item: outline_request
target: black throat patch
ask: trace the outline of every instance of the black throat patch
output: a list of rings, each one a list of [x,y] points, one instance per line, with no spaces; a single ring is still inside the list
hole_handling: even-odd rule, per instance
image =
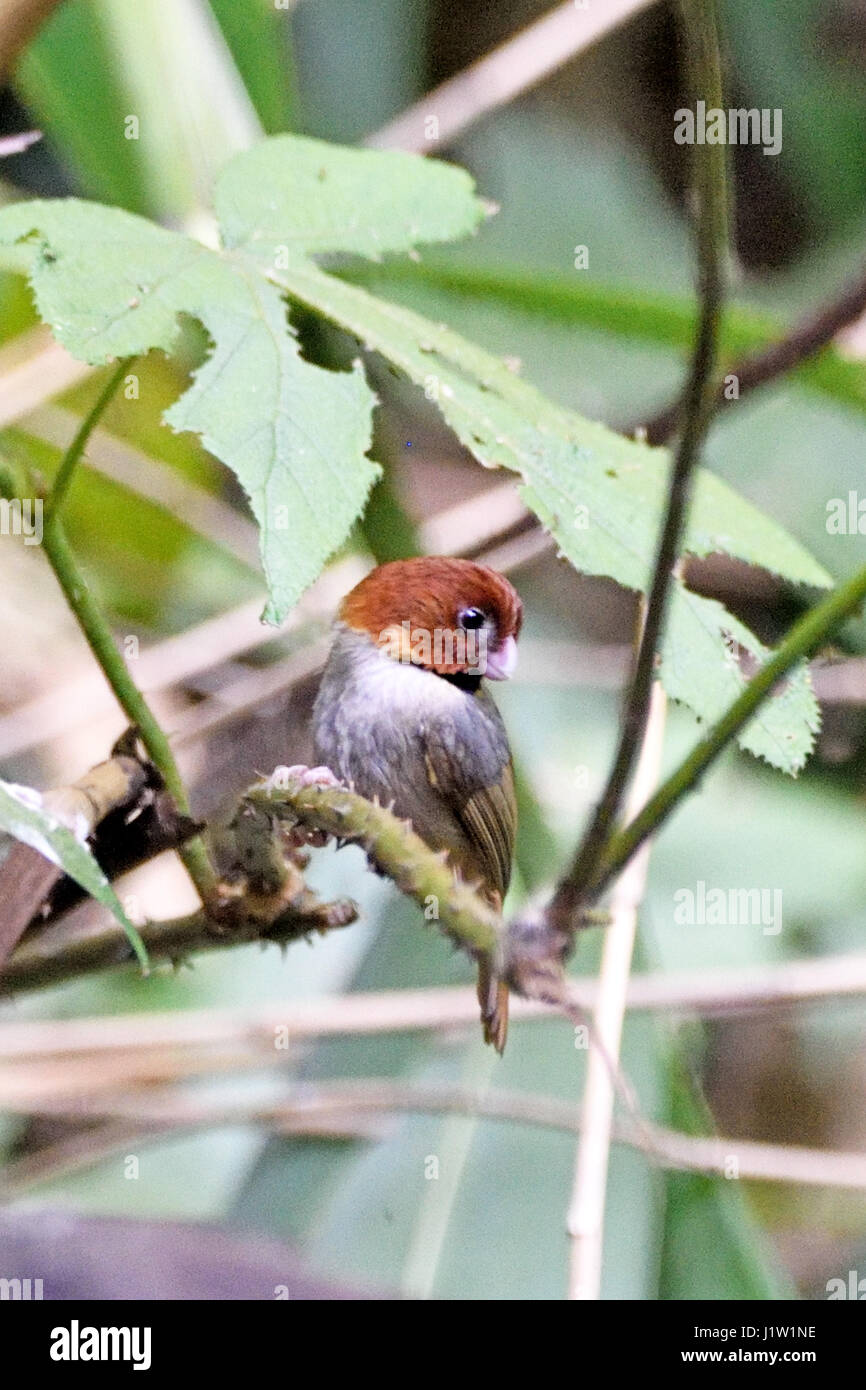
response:
[[[468,693],[474,694],[478,692],[482,679],[481,674],[458,673],[448,674],[437,672],[440,678]]]

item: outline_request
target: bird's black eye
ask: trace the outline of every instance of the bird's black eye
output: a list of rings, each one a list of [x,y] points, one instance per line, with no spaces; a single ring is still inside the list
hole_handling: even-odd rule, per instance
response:
[[[461,627],[466,630],[478,630],[484,626],[486,619],[484,612],[480,609],[476,607],[470,607],[460,611],[458,618]]]

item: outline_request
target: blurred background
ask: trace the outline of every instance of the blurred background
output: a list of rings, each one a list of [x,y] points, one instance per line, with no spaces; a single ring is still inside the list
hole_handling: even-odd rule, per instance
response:
[[[138,1291],[136,1265],[103,1218],[165,1222],[163,1249],[187,1249],[198,1274],[232,1258],[205,1240],[205,1226],[230,1227],[241,1254],[227,1296],[257,1296],[281,1280],[261,1253],[262,1239],[288,1242],[309,1285],[443,1298],[563,1298],[567,1282],[566,1215],[575,1136],[537,1125],[458,1114],[267,1118],[274,1096],[347,1078],[456,1083],[580,1101],[585,1055],[562,1019],[517,1022],[502,1061],[481,1045],[476,1025],[295,1037],[275,1051],[274,1032],[301,1002],[354,992],[466,985],[473,972],[353,850],[315,852],[309,878],[325,894],[359,901],[358,924],[287,952],[255,946],[204,955],[143,981],[132,972],[108,973],[0,1004],[0,1054],[16,1023],[56,1021],[0,1119],[8,1241],[45,1236],[32,1273],[62,1249],[43,1208],[101,1220],[67,1227],[72,1249],[105,1249],[105,1297]],[[465,552],[508,570],[527,608],[519,672],[499,699],[519,764],[522,812],[513,903],[550,885],[574,844],[608,769],[634,617],[631,597],[605,581],[581,579],[559,560],[503,475],[487,473],[457,445],[428,401],[371,357],[366,365],[380,398],[373,455],[387,470],[356,535],[283,630],[264,630],[256,535],[236,483],[191,435],[173,435],[159,420],[206,349],[193,324],[177,357],[140,361],[140,400],[115,399],[96,431],[68,502],[68,533],[121,641],[139,641],[138,675],[174,740],[197,814],[215,816],[261,771],[310,758],[307,722],[334,604],[369,563],[419,550]],[[654,3],[507,102],[472,119],[436,153],[467,167],[499,210],[473,241],[378,265],[340,266],[383,297],[407,304],[511,359],[550,397],[615,427],[632,430],[674,399],[683,377],[694,309],[686,150],[672,142],[673,111],[683,103],[682,55],[673,7]],[[208,227],[208,186],[227,156],[266,134],[290,131],[356,144],[550,10],[534,0],[303,0],[279,6],[256,0],[0,2],[0,137],[38,126],[45,139],[0,166],[2,200],[74,194],[118,205],[194,234]],[[815,756],[796,782],[732,752],[659,836],[639,924],[639,971],[767,970],[780,963],[865,951],[866,624],[852,621],[814,674],[825,718]],[[860,273],[866,219],[866,4],[859,0],[721,0],[729,105],[783,110],[782,152],[732,148],[735,244],[728,354],[770,339]],[[617,1148],[610,1169],[603,1296],[622,1299],[826,1297],[827,1280],[866,1270],[866,1196],[862,1186],[737,1181],[661,1170],[635,1151]],[[696,1015],[678,1008],[628,1018],[622,1063],[647,1115],[696,1132],[854,1152],[866,1148],[866,997]],[[827,502],[862,487],[866,454],[866,331],[838,344],[839,372],[787,377],[719,413],[704,461],[793,533],[839,580],[863,560],[863,536],[827,533]],[[124,724],[38,549],[0,542],[0,774],[38,788],[70,782],[105,755]],[[105,379],[55,349],[19,276],[0,273],[0,448],[51,472]],[[776,641],[806,601],[767,573],[717,558],[689,568],[690,583],[721,599],[767,642]],[[782,890],[783,929],[677,925],[674,894],[698,883]],[[169,856],[127,878],[118,890],[138,920],[191,910],[196,899],[178,863]],[[357,346],[296,314],[305,353],[321,362],[343,362]],[[665,751],[671,766],[699,733],[688,712],[672,710]],[[159,1276],[160,1297],[190,1296],[189,1267],[169,1262]],[[114,1016],[91,1048],[62,1030],[69,1021]],[[599,933],[587,932],[571,968],[583,976],[598,968]],[[215,1010],[208,1041],[185,1042],[185,1019]],[[155,1015],[153,1035],[123,1032],[131,1015]],[[83,1118],[98,1097],[114,1118]]]

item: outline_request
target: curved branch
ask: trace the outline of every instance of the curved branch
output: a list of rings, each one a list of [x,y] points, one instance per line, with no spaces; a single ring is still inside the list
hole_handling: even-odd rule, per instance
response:
[[[425,909],[425,915],[467,950],[500,953],[502,942],[502,919],[478,892],[455,873],[445,852],[435,853],[413,830],[410,822],[400,820],[389,810],[341,786],[306,785],[286,777],[286,769],[277,769],[271,779],[247,793],[243,802],[275,812],[281,820],[361,845],[375,866]]]
[[[360,1135],[369,1134],[370,1118],[401,1113],[456,1114],[577,1134],[582,1129],[571,1100],[521,1091],[474,1088],[457,1084],[397,1081],[389,1077],[364,1077],[353,1080],[327,1080],[261,1103],[246,1096],[203,1099],[167,1087],[152,1094],[103,1095],[81,1103],[39,1101],[39,1112],[80,1120],[83,1116],[105,1126],[92,1132],[89,1143],[63,1141],[7,1166],[1,1191],[6,1199],[39,1183],[91,1165],[135,1142],[156,1143],[175,1133],[238,1124],[257,1124],[282,1134],[346,1134],[350,1126]],[[622,1121],[614,1125],[613,1141],[643,1152],[648,1160],[666,1169],[704,1173],[728,1179],[733,1165],[740,1178],[860,1191],[866,1190],[866,1155],[856,1152],[834,1151],[719,1136],[693,1136],[652,1124],[644,1135]]]
[[[793,326],[786,335],[725,368],[725,376],[735,376],[738,384],[737,399],[795,369],[825,349],[839,333],[866,313],[866,267],[857,277],[846,285],[837,298],[811,312]],[[664,444],[674,432],[682,412],[682,402],[678,399],[641,426],[633,426],[625,433],[636,433],[639,428],[650,445]],[[725,404],[724,383],[720,383],[715,396],[714,406],[719,407]]]

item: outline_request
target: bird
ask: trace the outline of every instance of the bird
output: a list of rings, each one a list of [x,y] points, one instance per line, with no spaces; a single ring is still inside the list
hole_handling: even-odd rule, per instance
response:
[[[449,863],[464,880],[475,885],[495,911],[500,911],[511,877],[517,822],[517,810],[512,757],[504,722],[484,682],[508,679],[515,669],[523,603],[511,583],[498,571],[460,557],[422,556],[379,564],[344,597],[336,615],[334,639],[315,701],[312,720],[315,757],[321,768],[369,800],[376,799],[406,821],[433,850],[446,852]],[[502,1053],[508,1025],[508,987],[488,953],[477,953],[478,991],[484,1039]]]

